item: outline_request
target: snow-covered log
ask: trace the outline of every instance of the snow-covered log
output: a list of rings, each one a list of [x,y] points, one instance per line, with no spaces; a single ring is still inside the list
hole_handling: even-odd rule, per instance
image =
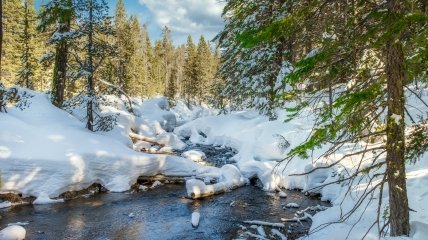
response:
[[[222,173],[218,183],[211,185],[206,185],[203,181],[195,179],[191,179],[186,182],[186,186],[188,197],[193,199],[197,199],[207,197],[218,194],[244,186],[248,183],[248,180],[242,176],[240,172],[236,166],[227,164],[229,165],[225,165],[220,169]]]
[[[144,136],[138,134],[133,132],[129,132],[129,136],[133,139],[135,140],[142,141],[153,144],[158,145],[162,147],[164,147],[164,144],[159,143],[156,139]]]
[[[255,225],[266,226],[275,227],[284,228],[285,226],[285,224],[281,223],[273,223],[262,221],[255,220],[253,221],[244,221],[244,223]]]

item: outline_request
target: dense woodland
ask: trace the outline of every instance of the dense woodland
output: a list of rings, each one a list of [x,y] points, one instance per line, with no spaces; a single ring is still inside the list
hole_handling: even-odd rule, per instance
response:
[[[89,84],[93,93],[98,95],[115,93],[141,97],[149,97],[157,95],[167,95],[170,99],[179,98],[197,102],[206,101],[213,94],[210,90],[213,85],[219,62],[219,53],[209,41],[202,36],[195,41],[189,36],[186,45],[175,45],[172,40],[170,30],[166,26],[162,33],[162,39],[153,42],[150,38],[146,25],[140,23],[137,17],[128,15],[122,1],[118,1],[113,17],[109,16],[109,10],[105,1],[46,1],[37,12],[33,0],[5,0],[3,4],[3,19],[2,82],[7,86],[18,85],[38,91],[51,91],[53,104],[61,107],[65,101],[84,92]],[[88,75],[93,79],[88,84]]]
[[[201,37],[197,44],[189,37],[186,45],[174,45],[168,27],[164,27],[162,39],[152,42],[145,26],[134,16],[128,16],[121,0],[118,1],[114,16],[109,17],[106,3],[101,0],[49,0],[37,12],[31,0],[3,0],[1,78],[6,88],[16,84],[40,91],[50,91],[53,104],[61,108],[77,102],[87,106],[87,128],[91,130],[104,130],[99,123],[110,119],[101,119],[97,113],[104,94],[146,97],[162,94],[170,99],[183,98],[188,102],[209,103],[217,107],[232,109],[255,108],[272,119],[277,119],[276,110],[291,102],[296,104],[286,109],[290,118],[298,116],[308,106],[312,107],[317,118],[313,131],[306,142],[290,151],[287,159],[297,156],[307,158],[311,150],[328,143],[331,147],[325,155],[333,154],[346,143],[382,141],[382,146],[368,147],[363,151],[387,155],[385,162],[375,162],[370,166],[357,169],[355,175],[368,173],[384,165],[387,169],[382,181],[376,184],[375,189],[383,189],[385,183],[389,184],[389,216],[390,235],[409,235],[409,210],[406,192],[405,163],[416,161],[428,148],[427,137],[426,112],[417,119],[408,114],[405,91],[419,98],[418,89],[426,84],[428,79],[428,4],[426,0],[389,0],[381,1],[347,0],[328,1],[308,0],[303,1],[283,0],[262,1],[256,0],[227,0],[223,15],[225,26],[212,43]],[[378,219],[372,227],[378,226],[380,232],[384,230]],[[405,117],[412,119],[412,125],[405,125]],[[344,221],[350,216],[346,214],[339,220]],[[370,198],[370,191],[363,197]],[[2,94],[7,95],[4,86]]]

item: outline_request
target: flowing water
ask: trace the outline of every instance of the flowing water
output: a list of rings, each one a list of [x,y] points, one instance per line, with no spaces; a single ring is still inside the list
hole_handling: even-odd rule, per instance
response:
[[[219,195],[200,200],[192,200],[185,198],[186,192],[184,184],[176,184],[163,185],[147,191],[134,193],[103,193],[88,197],[83,197],[57,204],[45,205],[23,205],[1,210],[0,229],[10,223],[21,222],[29,222],[25,227],[27,231],[27,239],[155,239],[233,239],[246,230],[242,230],[242,226],[246,227],[256,234],[256,231],[242,221],[251,220],[260,220],[270,222],[280,222],[280,218],[293,218],[296,211],[311,206],[328,204],[314,198],[310,198],[297,191],[287,191],[288,198],[280,198],[277,194],[265,192],[255,186],[247,186]],[[293,239],[306,233],[310,226],[310,222],[302,222],[302,224],[290,223],[281,232],[288,235],[289,239]],[[209,158],[220,160],[211,162],[219,167],[221,161],[226,161],[224,155],[229,156],[231,150],[221,152],[221,156],[214,156],[206,151],[208,147],[198,146],[201,150],[205,151]],[[191,213],[197,210],[201,216],[200,225],[194,229],[191,224]],[[297,209],[283,208],[286,204],[291,202],[298,203],[301,207]],[[265,232],[269,234],[269,228],[265,228]]]

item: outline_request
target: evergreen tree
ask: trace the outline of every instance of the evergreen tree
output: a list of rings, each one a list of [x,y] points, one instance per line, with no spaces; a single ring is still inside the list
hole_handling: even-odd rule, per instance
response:
[[[37,64],[35,49],[35,41],[34,43],[36,32],[35,21],[36,15],[32,0],[24,0],[23,3],[23,32],[19,36],[19,40],[21,44],[21,64],[20,68],[18,72],[18,77],[17,82],[18,84],[27,88],[34,89],[35,85],[35,81],[34,77],[36,68],[38,67]]]
[[[16,82],[16,78],[18,70],[20,66],[20,52],[19,35],[23,30],[23,12],[22,5],[20,0],[9,0],[5,1],[2,7],[3,11],[3,16],[2,20],[3,26],[3,47],[1,55],[2,59],[2,68],[1,77],[4,82],[6,87],[14,85]]]
[[[195,70],[196,60],[196,48],[195,44],[194,44],[191,36],[189,35],[187,39],[186,50],[186,56],[184,64],[184,77],[183,81],[184,97],[186,100],[188,107],[190,106],[190,103],[192,99],[194,99],[196,91],[196,84],[197,82]]]
[[[49,33],[50,36],[49,43],[55,45],[55,53],[46,55],[49,57],[54,57],[54,67],[52,81],[52,87],[51,100],[54,105],[58,107],[62,106],[64,102],[67,74],[70,41],[75,37],[74,32],[71,31],[71,23],[75,15],[75,9],[72,0],[50,0],[46,5],[42,6],[42,10],[40,13],[40,19],[39,30],[43,33]]]
[[[162,32],[161,48],[159,52],[159,57],[161,58],[162,64],[162,68],[164,87],[164,92],[166,96],[169,88],[174,88],[175,86],[174,82],[175,81],[171,80],[172,67],[173,69],[174,48],[171,37],[171,32],[167,26],[165,26]],[[169,83],[173,84],[171,85],[173,86],[169,86]]]
[[[116,50],[117,52],[115,57],[117,60],[116,67],[117,65],[117,76],[118,80],[117,82],[118,86],[122,88],[125,92],[130,93],[131,91],[131,69],[129,63],[134,53],[132,38],[131,26],[127,19],[125,7],[122,0],[119,0],[116,7],[115,18]]]
[[[381,213],[383,186],[388,183],[389,195],[389,222],[391,236],[410,235],[409,210],[406,187],[405,156],[415,158],[427,149],[427,143],[423,141],[409,147],[405,144],[406,128],[404,122],[406,110],[404,88],[414,80],[427,78],[427,71],[420,71],[421,65],[426,69],[426,61],[420,61],[428,55],[424,47],[428,36],[426,26],[428,17],[421,2],[412,0],[390,0],[368,4],[362,0],[329,2],[315,1],[295,6],[294,10],[269,26],[253,31],[249,30],[240,37],[243,45],[249,48],[256,48],[259,44],[274,42],[284,36],[293,36],[299,39],[303,39],[301,29],[313,29],[312,23],[317,23],[316,28],[325,31],[320,34],[309,34],[311,44],[314,50],[296,57],[292,71],[286,74],[284,81],[292,87],[287,93],[277,96],[286,99],[297,99],[298,105],[288,110],[292,117],[296,116],[307,106],[317,109],[316,113],[317,119],[313,131],[307,141],[289,152],[289,159],[295,156],[308,157],[308,152],[327,143],[331,146],[323,156],[333,154],[347,143],[366,143],[365,147],[355,155],[372,151],[376,156],[371,164],[358,166],[355,173],[349,176],[350,181],[361,174],[370,176],[366,191],[359,197],[358,202],[370,204],[373,198],[370,194],[379,189],[378,212],[379,216],[371,226],[378,226],[379,231],[384,229],[379,221]],[[411,126],[409,130],[416,128],[408,137],[413,140],[427,135],[421,133],[419,126],[424,126],[424,120]],[[347,220],[361,205],[357,204],[348,212],[341,214],[340,222]],[[381,146],[374,146],[367,143],[367,139],[386,139]],[[383,166],[387,167],[383,177],[370,171],[379,169]],[[384,152],[387,159],[380,160]],[[332,164],[339,164],[342,158]],[[306,99],[308,92],[312,96]]]
[[[200,103],[208,100],[207,96],[210,92],[210,82],[214,76],[211,76],[211,52],[208,44],[203,36],[201,36],[198,44],[194,69],[194,73],[196,78],[196,82],[194,82],[195,86],[195,90],[193,93],[197,98]]]
[[[112,35],[113,31],[108,20],[108,6],[104,0],[78,0],[76,3],[76,8],[78,20],[77,21],[78,25],[76,31],[77,34],[84,42],[82,50],[83,59],[77,61],[79,64],[76,70],[75,76],[86,80],[86,94],[80,99],[82,104],[86,104],[86,127],[91,131],[106,131],[111,130],[115,121],[115,116],[103,116],[100,111],[100,105],[103,99],[98,96],[95,87],[97,70],[103,62],[104,59],[112,53],[112,46],[97,36],[104,35]]]
[[[219,70],[222,76],[226,80],[226,84],[223,95],[228,97],[234,104],[234,106],[243,107],[255,107],[272,119],[276,118],[274,109],[281,106],[282,102],[276,100],[275,96],[281,93],[285,89],[280,80],[281,70],[286,68],[293,57],[293,40],[290,36],[286,37],[282,36],[274,41],[260,43],[249,48],[244,48],[239,41],[235,40],[248,31],[253,31],[268,26],[291,11],[295,1],[286,1],[282,0],[266,1],[242,0],[228,0],[224,9],[223,16],[226,22],[225,28],[216,38],[219,42],[219,47],[223,50],[222,55],[222,65]]]
[[[2,66],[3,46],[3,2],[4,1],[0,0],[0,82],[2,82]]]

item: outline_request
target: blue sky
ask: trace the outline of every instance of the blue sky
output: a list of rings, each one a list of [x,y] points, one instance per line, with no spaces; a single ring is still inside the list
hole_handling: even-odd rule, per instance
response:
[[[188,35],[191,34],[195,41],[199,40],[200,35],[204,35],[207,39],[211,40],[223,27],[223,21],[221,17],[221,13],[224,5],[220,0],[123,0],[128,14],[138,16],[142,24],[146,22],[152,41],[161,38],[161,30],[166,24],[172,31],[172,36],[175,44],[180,44],[185,43]],[[118,0],[105,0],[109,3],[110,11],[113,13]],[[37,8],[43,0],[36,0],[36,6]]]

